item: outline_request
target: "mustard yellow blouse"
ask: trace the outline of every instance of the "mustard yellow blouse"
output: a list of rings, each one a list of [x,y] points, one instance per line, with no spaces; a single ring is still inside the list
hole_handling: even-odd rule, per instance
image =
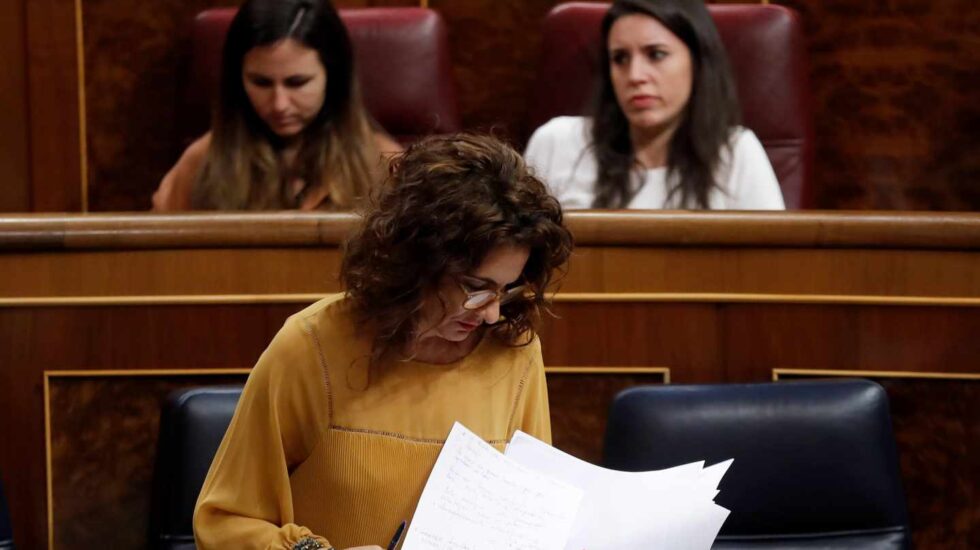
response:
[[[369,338],[354,329],[343,298],[327,298],[290,317],[251,372],[234,417],[213,462],[197,502],[193,523],[199,549],[287,549],[306,535],[338,548],[374,544],[385,547],[401,521],[411,519],[426,481],[454,421],[459,421],[501,451],[517,428],[550,443],[551,437],[547,392],[539,342],[536,337],[528,346],[511,348],[487,336],[468,356],[450,365],[392,361],[368,373]]]

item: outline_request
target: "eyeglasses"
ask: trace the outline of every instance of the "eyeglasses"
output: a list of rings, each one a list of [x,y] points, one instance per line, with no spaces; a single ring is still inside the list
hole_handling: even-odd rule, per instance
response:
[[[503,288],[495,290],[488,289],[472,290],[464,281],[457,279],[457,282],[465,295],[463,303],[463,308],[467,310],[477,310],[487,306],[495,300],[498,300],[501,305],[505,304],[523,296],[528,286],[524,284],[510,288]]]

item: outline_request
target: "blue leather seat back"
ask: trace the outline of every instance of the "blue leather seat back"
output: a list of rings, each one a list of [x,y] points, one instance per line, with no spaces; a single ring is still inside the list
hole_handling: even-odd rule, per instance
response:
[[[659,469],[703,459],[711,464],[734,457],[734,463],[722,482],[716,503],[732,511],[722,530],[717,548],[774,548],[861,547],[903,548],[909,543],[908,522],[886,393],[878,384],[865,380],[827,380],[757,384],[640,387],[621,392],[612,405],[605,445],[605,464],[612,469],[635,470]]]
[[[150,547],[164,550],[191,550],[195,548],[193,536],[193,513],[197,498],[214,456],[232,418],[242,390],[241,386],[195,388],[177,391],[169,397],[162,411],[151,518]]]
[[[8,506],[3,489],[2,483],[0,483],[0,550],[14,550],[14,544],[11,523]]]

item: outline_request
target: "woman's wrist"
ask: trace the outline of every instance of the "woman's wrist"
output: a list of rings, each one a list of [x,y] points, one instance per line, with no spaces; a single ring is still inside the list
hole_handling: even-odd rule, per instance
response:
[[[291,548],[291,550],[335,550],[332,546],[328,547],[313,537],[306,536],[298,540]]]

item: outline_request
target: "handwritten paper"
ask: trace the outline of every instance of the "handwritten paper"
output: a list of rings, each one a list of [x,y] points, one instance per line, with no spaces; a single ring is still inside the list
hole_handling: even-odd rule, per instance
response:
[[[533,471],[509,459],[457,422],[453,427],[423,491],[402,550],[561,550],[565,547],[584,492],[563,481]]]
[[[729,512],[713,502],[719,482],[731,464],[731,459],[704,469],[701,461],[664,470],[643,472],[621,472],[598,467],[567,454],[518,430],[506,450],[505,456],[531,469],[576,486],[583,490],[584,497],[567,544],[566,550],[621,550],[676,549],[693,550],[710,548]]]

